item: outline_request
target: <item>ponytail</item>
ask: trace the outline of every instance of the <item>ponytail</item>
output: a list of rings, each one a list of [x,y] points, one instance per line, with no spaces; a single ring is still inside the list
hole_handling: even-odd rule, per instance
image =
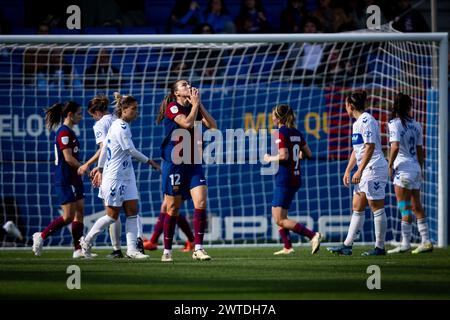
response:
[[[68,101],[63,104],[61,103],[57,103],[45,110],[46,127],[51,130],[60,123],[67,117],[70,112],[75,113],[80,107],[79,103],[72,101]]]
[[[409,113],[411,109],[412,103],[410,96],[402,93],[397,93],[395,97],[394,98],[394,102],[393,106],[391,110],[391,120],[396,118],[399,117],[404,127],[406,126],[406,122],[411,120]]]
[[[51,130],[57,125],[61,122],[62,110],[64,106],[62,103],[55,103],[55,104],[46,109],[45,112],[46,127],[50,130]]]
[[[128,108],[132,103],[137,102],[137,101],[133,96],[129,96],[125,95],[123,96],[118,92],[114,92],[114,100],[115,108],[114,112],[118,118],[122,118],[122,111]]]
[[[160,105],[159,112],[156,121],[157,124],[161,123],[161,122],[164,118],[165,113],[168,105],[172,102],[176,101],[176,100],[175,92],[177,83],[181,80],[177,80],[171,85],[170,89],[170,93],[165,96]]]

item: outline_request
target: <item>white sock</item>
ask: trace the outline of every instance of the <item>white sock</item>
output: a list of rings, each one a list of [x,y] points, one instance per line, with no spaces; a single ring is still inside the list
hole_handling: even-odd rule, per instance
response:
[[[349,227],[347,236],[344,242],[344,245],[348,246],[352,246],[355,238],[360,229],[363,227],[365,219],[365,211],[359,212],[354,211],[351,218],[350,225]]]
[[[109,229],[111,241],[113,249],[114,250],[116,251],[121,249],[121,236],[122,226],[120,218],[118,218],[114,224],[110,225]]]
[[[387,224],[387,219],[384,208],[383,208],[373,212],[374,217],[375,233],[375,240],[376,238],[375,246],[382,249],[384,248],[386,234]]]
[[[203,245],[199,244],[195,244],[194,252],[195,251],[202,249],[203,249]]]
[[[412,225],[413,224],[402,221],[401,224],[402,241],[401,246],[404,247],[410,247],[411,236],[412,232]]]
[[[137,233],[138,226],[137,225],[137,216],[130,216],[126,218],[126,234],[127,248],[127,252],[133,252],[137,251],[136,247]]]
[[[166,254],[170,254],[171,255],[172,254],[172,250],[170,249],[171,250],[167,249],[164,249],[163,254],[165,255]]]
[[[430,242],[429,237],[429,233],[428,224],[426,218],[422,218],[424,219],[418,219],[417,222],[418,231],[419,231],[421,238],[421,242],[422,244]]]
[[[141,217],[140,215],[137,215],[137,237],[143,239],[143,228],[142,224]]]
[[[93,243],[98,235],[110,225],[116,221],[112,218],[107,215],[106,215],[96,220],[94,224],[91,229],[88,233],[85,238],[86,243]]]

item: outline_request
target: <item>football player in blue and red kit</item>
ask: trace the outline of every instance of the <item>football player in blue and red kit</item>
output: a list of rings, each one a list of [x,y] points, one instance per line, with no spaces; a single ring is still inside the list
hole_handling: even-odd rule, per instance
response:
[[[273,155],[265,154],[263,159],[267,162],[278,162],[279,166],[275,176],[275,189],[273,193],[272,210],[273,219],[280,228],[280,235],[282,232],[286,236],[289,230],[301,235],[309,238],[312,248],[312,254],[314,254],[320,249],[321,234],[310,230],[305,226],[293,220],[288,219],[288,211],[295,195],[301,186],[300,161],[303,157],[312,158],[312,153],[300,131],[296,129],[294,112],[291,107],[285,104],[280,104],[273,109],[272,118],[274,126],[278,128],[278,136],[275,141],[278,147],[278,155]],[[276,255],[293,253],[293,249],[286,245],[286,239],[282,239],[285,241],[285,246],[281,251],[275,252]]]
[[[195,210],[193,219],[194,229],[194,251],[192,256],[194,260],[210,260],[211,258],[203,248],[203,239],[206,226],[206,212],[207,186],[201,163],[202,157],[202,136],[201,131],[194,127],[200,123],[211,129],[217,128],[216,122],[206,109],[201,103],[198,89],[191,86],[187,80],[178,80],[171,87],[170,92],[161,103],[157,123],[163,122],[165,138],[162,143],[161,148],[163,161],[162,168],[162,185],[167,212],[164,223],[164,250],[161,261],[166,262],[172,261],[172,246],[174,230],[181,205],[184,199],[192,198]],[[182,137],[190,140],[190,147],[182,148],[188,141],[182,141]]]
[[[70,223],[72,224],[72,232],[74,249],[73,258],[79,258],[83,257],[82,251],[79,242],[79,240],[83,234],[84,196],[84,189],[82,179],[77,173],[77,169],[81,166],[80,159],[80,143],[73,129],[74,125],[78,124],[82,120],[81,106],[72,100],[63,104],[59,103],[55,104],[46,110],[46,124],[49,130],[51,130],[63,122],[61,126],[57,129],[55,136],[55,163],[54,180],[56,193],[63,211],[63,215],[54,220],[41,232],[34,233],[32,249],[36,256],[40,256],[45,239],[54,233]]]

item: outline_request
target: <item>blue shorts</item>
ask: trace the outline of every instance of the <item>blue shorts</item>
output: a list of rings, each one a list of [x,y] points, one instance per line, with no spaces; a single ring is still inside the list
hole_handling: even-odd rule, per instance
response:
[[[289,209],[291,205],[293,199],[295,195],[299,189],[299,187],[282,187],[276,186],[273,193],[272,207],[281,207],[284,209]]]
[[[56,193],[58,197],[59,201],[60,204],[63,205],[68,203],[72,203],[84,198],[84,187],[83,183],[78,183],[80,184],[72,185],[55,185]]]
[[[177,196],[181,195],[183,199],[190,199],[190,190],[198,186],[203,185],[207,185],[202,166],[199,164],[190,165],[182,164],[176,165],[172,163],[167,161],[163,161],[162,166],[162,185],[163,193],[172,196]]]

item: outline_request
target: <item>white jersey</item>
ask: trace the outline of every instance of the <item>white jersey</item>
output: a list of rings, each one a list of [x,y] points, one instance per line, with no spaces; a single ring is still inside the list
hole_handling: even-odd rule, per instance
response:
[[[408,121],[406,122],[406,126],[404,126],[399,118],[395,118],[388,123],[390,137],[389,142],[399,142],[400,147],[399,152],[394,162],[394,169],[397,171],[420,172],[421,170],[417,157],[417,146],[422,146],[423,134],[421,125],[414,120]]]
[[[135,175],[131,156],[129,150],[135,149],[131,138],[132,136],[130,128],[128,123],[120,119],[116,119],[112,124],[105,139],[106,143],[106,161],[104,165],[103,175],[104,179],[133,180]]]
[[[381,140],[380,129],[378,123],[373,116],[366,112],[364,112],[355,122],[353,125],[352,139],[352,143],[355,153],[358,167],[360,166],[365,149],[365,143],[375,143],[375,148],[373,154],[366,167],[364,171],[381,168],[387,170],[387,162],[384,157],[381,147]]]
[[[99,144],[103,142],[113,121],[114,121],[118,118],[114,115],[108,114],[106,114],[99,120],[94,124],[93,129],[96,141],[96,144]]]

